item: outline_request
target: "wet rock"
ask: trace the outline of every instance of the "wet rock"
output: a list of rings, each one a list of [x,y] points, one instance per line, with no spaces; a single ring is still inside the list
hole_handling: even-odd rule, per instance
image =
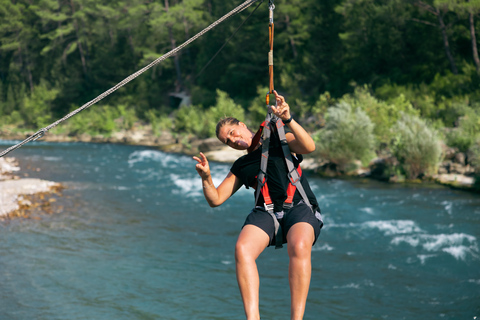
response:
[[[204,152],[208,152],[210,151],[222,149],[225,145],[220,141],[216,138],[210,138],[202,140],[198,147],[199,151]]]
[[[455,156],[458,152],[459,151],[458,148],[449,147],[443,144],[442,147],[445,161],[446,160],[451,160],[455,158]]]
[[[472,177],[468,177],[463,175],[455,174],[440,174],[434,176],[435,181],[442,184],[447,185],[458,187],[462,187],[471,188],[476,180]]]
[[[463,166],[466,164],[466,157],[465,153],[461,152],[457,152],[459,153],[456,153],[453,159],[454,162]]]
[[[229,147],[224,146],[222,149],[205,152],[205,155],[209,160],[214,161],[228,163],[232,163],[240,157],[247,153],[245,152],[247,151],[242,151],[233,149]]]
[[[33,194],[50,191],[52,187],[57,187],[60,185],[56,183],[39,179],[20,179],[18,180],[8,180],[0,182],[0,216],[7,215],[11,212],[19,209],[20,205],[18,201],[21,195],[26,195]]]
[[[453,162],[451,162],[449,168],[449,173],[458,174],[464,174],[465,172],[465,167],[461,164]]]
[[[393,171],[394,173],[394,168],[398,166],[399,162],[397,158],[393,156],[389,156],[387,157],[383,157],[377,158],[371,161],[369,166],[370,168],[370,177],[382,181],[391,181],[392,177],[394,176]]]

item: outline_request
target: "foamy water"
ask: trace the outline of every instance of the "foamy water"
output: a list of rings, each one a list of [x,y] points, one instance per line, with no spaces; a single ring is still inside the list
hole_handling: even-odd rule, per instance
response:
[[[235,277],[234,245],[241,227],[253,204],[253,190],[241,189],[220,208],[210,208],[204,199],[202,186],[191,157],[164,153],[151,148],[93,144],[57,144],[39,143],[15,151],[22,167],[42,168],[39,172],[29,172],[30,176],[61,182],[68,186],[63,196],[52,205],[63,207],[60,214],[46,216],[39,220],[20,220],[0,224],[0,319],[243,319],[243,311]],[[473,319],[480,316],[480,255],[479,250],[480,200],[478,195],[441,188],[428,188],[316,178],[308,176],[321,207],[325,226],[312,252],[312,278],[305,319]],[[257,261],[261,278],[261,318],[272,319],[287,319],[289,314],[288,261],[287,250],[268,248]],[[211,162],[213,181],[217,186],[229,172],[229,165]]]

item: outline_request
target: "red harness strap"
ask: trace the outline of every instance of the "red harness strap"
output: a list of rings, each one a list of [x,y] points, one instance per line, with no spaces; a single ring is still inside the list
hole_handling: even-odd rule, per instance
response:
[[[260,126],[258,130],[252,139],[252,141],[251,145],[247,150],[248,153],[251,153],[255,149],[259,142],[261,138],[263,130],[265,125],[265,120]]]

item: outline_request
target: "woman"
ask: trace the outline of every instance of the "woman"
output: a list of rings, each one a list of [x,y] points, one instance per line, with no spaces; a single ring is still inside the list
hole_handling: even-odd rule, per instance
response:
[[[307,206],[300,195],[296,191],[292,208],[283,212],[283,203],[286,197],[286,190],[289,181],[287,177],[288,172],[277,134],[272,132],[267,170],[269,193],[273,200],[275,213],[282,227],[283,237],[286,241],[290,260],[289,267],[289,278],[291,297],[291,319],[303,319],[311,275],[311,249],[318,237],[323,224],[316,199],[305,177],[301,176],[301,182],[308,197],[311,207]],[[217,124],[217,136],[220,141],[237,150],[254,150],[248,154],[239,158],[233,165],[230,172],[219,186],[214,187],[207,158],[202,152],[199,157],[193,157],[197,162],[196,169],[202,180],[204,196],[211,207],[219,206],[231,196],[244,184],[247,188],[254,186],[260,167],[261,147],[252,145],[253,134],[245,124],[233,118],[226,118]],[[264,208],[262,195],[248,216],[238,238],[235,249],[236,273],[247,319],[260,319],[259,308],[259,276],[255,261],[265,248],[275,243],[275,230],[273,218]],[[315,149],[314,141],[309,135],[291,116],[289,107],[284,98],[274,91],[277,107],[272,106],[272,112],[286,124],[291,131],[285,134],[291,152],[297,155],[312,153]],[[298,157],[293,157],[295,168],[299,163]]]

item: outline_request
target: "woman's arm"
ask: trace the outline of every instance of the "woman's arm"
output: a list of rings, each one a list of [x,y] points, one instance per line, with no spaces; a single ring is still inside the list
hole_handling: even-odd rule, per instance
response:
[[[207,158],[203,153],[200,153],[201,158],[194,156],[193,159],[197,161],[196,169],[202,179],[202,183],[204,195],[208,203],[212,207],[217,207],[223,203],[241,187],[241,182],[236,176],[229,172],[226,177],[220,185],[216,188],[213,183]]]
[[[315,144],[313,140],[309,134],[304,130],[304,128],[293,119],[287,125],[291,131],[291,133],[286,133],[286,137],[290,150],[295,153],[302,154],[307,154],[313,152],[315,149]],[[284,121],[289,120],[291,116],[290,111],[290,107],[285,101],[284,97],[280,95],[275,91],[274,92],[276,99],[277,105],[276,107],[272,106],[272,110],[275,115]]]

